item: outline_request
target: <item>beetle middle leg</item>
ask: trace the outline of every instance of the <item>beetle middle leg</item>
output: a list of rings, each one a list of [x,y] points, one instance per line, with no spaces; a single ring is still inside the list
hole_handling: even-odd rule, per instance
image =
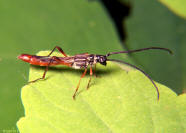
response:
[[[87,88],[88,89],[90,85],[90,83],[92,79],[93,72],[92,71],[92,66],[90,66],[90,78],[88,83]]]
[[[96,73],[96,63],[94,66],[94,76],[97,78],[98,77]]]
[[[81,76],[75,91],[73,95],[73,99],[75,99],[77,91],[78,91],[81,80],[86,74],[87,70],[87,68],[85,68],[85,70],[83,74]]]

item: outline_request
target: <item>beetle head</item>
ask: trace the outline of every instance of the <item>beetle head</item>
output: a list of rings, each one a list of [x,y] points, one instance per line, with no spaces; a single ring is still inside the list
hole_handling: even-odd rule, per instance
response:
[[[107,62],[107,57],[104,55],[97,55],[96,57],[98,58],[95,60],[101,64],[106,66]]]

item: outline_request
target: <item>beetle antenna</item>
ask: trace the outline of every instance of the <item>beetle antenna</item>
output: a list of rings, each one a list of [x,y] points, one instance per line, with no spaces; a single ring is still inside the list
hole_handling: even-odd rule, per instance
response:
[[[125,64],[134,68],[142,72],[152,83],[156,89],[157,93],[157,99],[159,100],[160,95],[159,90],[157,86],[150,76],[145,72],[141,69],[136,66],[123,61],[115,59],[107,59],[107,61],[119,62],[120,63]]]
[[[148,47],[150,48],[145,48],[134,50],[123,51],[115,52],[108,52],[110,53],[106,54],[106,58],[107,57],[114,54],[127,53],[140,52],[141,51],[155,49],[167,51],[171,54],[173,54],[173,53],[170,49],[166,48],[156,47]]]

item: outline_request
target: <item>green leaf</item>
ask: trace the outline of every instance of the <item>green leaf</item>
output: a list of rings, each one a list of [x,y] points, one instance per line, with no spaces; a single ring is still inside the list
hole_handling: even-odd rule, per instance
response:
[[[109,62],[106,67],[98,64],[96,72],[99,77],[97,78],[93,77],[90,88],[86,91],[86,87],[89,79],[88,73],[82,80],[76,100],[71,99],[79,79],[83,71],[71,69],[64,66],[51,68],[47,73],[46,80],[43,80],[24,86],[21,93],[22,100],[25,110],[25,116],[20,119],[17,124],[20,133],[31,133],[35,132],[44,133],[101,133],[145,133],[184,133],[186,130],[186,102],[185,104],[186,95],[177,96],[175,93],[165,86],[157,83],[160,91],[160,100],[158,103],[156,90],[148,78],[138,71],[130,70],[128,72],[124,70],[117,64]],[[39,67],[31,66],[29,79],[33,80],[42,76],[44,70]],[[39,55],[47,55],[48,52],[40,52]]]
[[[28,76],[28,64],[17,60],[16,58],[18,55],[23,53],[34,54],[39,51],[45,49],[52,49],[57,45],[62,47],[68,55],[68,53],[74,54],[83,52],[96,53],[104,53],[110,52],[110,50],[116,51],[121,49],[119,39],[113,24],[100,2],[96,1],[82,0],[73,1],[67,0],[31,0],[33,1],[18,0],[14,1],[10,0],[0,0],[0,49],[0,71],[1,75],[0,104],[1,109],[0,110],[0,131],[6,129],[12,129],[15,125],[16,122],[19,117],[24,115],[23,109],[20,98],[20,90],[19,88],[25,84]],[[9,112],[6,110],[16,110]]]
[[[161,2],[165,5],[171,10],[178,15],[186,19],[186,7],[185,9],[186,5],[186,1],[184,0],[175,0],[177,1],[171,0],[158,0]]]
[[[185,59],[186,43],[186,20],[182,19],[175,15],[158,1],[150,0],[143,0],[143,2],[138,0],[134,0],[131,4],[132,8],[131,17],[129,17],[126,23],[127,35],[128,36],[127,40],[127,44],[130,49],[136,49],[140,48],[153,46],[164,47],[171,49],[175,55],[172,56],[162,51],[148,51],[139,53],[135,53],[131,55],[136,63],[144,68],[153,78],[155,80],[159,82],[168,86],[178,94],[182,93],[185,88],[186,90],[186,63]]]

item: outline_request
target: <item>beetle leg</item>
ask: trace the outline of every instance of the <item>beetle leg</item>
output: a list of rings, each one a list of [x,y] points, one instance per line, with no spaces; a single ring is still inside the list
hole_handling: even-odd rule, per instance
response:
[[[54,56],[50,59],[50,60],[47,66],[46,67],[42,77],[32,81],[27,82],[29,83],[33,83],[39,80],[44,79],[45,79],[46,74],[50,65],[52,62],[53,61],[58,59]]]
[[[97,77],[98,77],[96,73],[96,63],[94,66],[94,76]]]
[[[75,91],[73,95],[73,99],[75,99],[77,91],[78,91],[81,80],[86,74],[87,70],[87,68],[85,68],[84,72],[81,76]]]
[[[93,72],[92,71],[92,66],[90,66],[90,78],[88,83],[87,88],[88,89],[90,85],[90,83],[92,79]]]
[[[54,47],[54,48],[50,53],[48,56],[49,56],[53,53],[56,48],[58,49],[58,51],[66,57],[67,57],[67,56],[63,50],[61,50],[63,49],[58,46]]]

